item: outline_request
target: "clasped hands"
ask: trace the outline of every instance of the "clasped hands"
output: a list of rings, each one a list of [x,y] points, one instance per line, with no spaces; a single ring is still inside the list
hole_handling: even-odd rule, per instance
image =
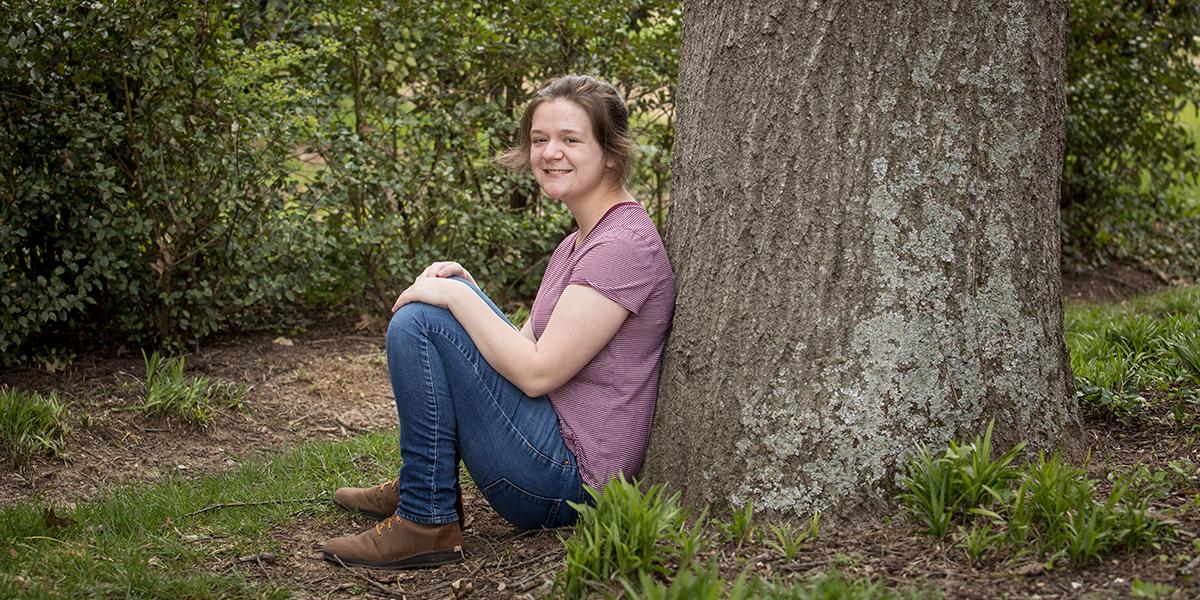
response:
[[[474,280],[470,273],[458,263],[453,261],[439,261],[431,264],[415,279],[413,283],[399,295],[392,308],[393,313],[406,304],[413,302],[420,302],[436,306],[448,308],[455,295],[468,291],[460,283],[450,281],[449,277],[460,276],[474,284]]]

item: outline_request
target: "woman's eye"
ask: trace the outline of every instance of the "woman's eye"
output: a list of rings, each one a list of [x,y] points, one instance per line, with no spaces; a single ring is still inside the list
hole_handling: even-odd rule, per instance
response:
[[[564,140],[568,143],[578,143],[579,141],[578,139],[569,137]]]

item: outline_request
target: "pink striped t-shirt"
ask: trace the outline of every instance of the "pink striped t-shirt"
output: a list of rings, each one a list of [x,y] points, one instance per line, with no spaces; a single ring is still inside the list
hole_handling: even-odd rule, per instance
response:
[[[646,210],[637,202],[624,202],[611,208],[575,250],[578,230],[565,238],[553,253],[541,283],[530,316],[535,337],[540,338],[565,287],[573,284],[589,286],[630,312],[610,342],[568,382],[548,394],[566,444],[576,455],[584,483],[599,490],[620,471],[627,477],[634,477],[641,467],[648,442],[655,406],[662,353],[674,306],[675,292],[674,276],[661,239]]]

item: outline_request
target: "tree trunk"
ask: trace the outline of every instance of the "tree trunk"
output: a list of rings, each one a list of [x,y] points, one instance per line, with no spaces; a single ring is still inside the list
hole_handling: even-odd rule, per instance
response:
[[[744,505],[799,516],[818,509],[833,516],[885,510],[897,478],[918,443],[941,448],[948,440],[980,432],[993,417],[1000,446],[1027,439],[1034,448],[1076,448],[1081,431],[1063,332],[1058,199],[1064,141],[1065,1],[813,2],[688,0],[685,12],[668,249],[678,280],[677,304],[644,478],[669,482],[692,505]]]

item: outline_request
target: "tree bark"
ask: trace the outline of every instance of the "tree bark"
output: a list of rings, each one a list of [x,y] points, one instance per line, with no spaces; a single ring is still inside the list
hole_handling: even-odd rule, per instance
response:
[[[949,440],[980,432],[994,418],[999,446],[1026,439],[1035,448],[1076,450],[1081,431],[1063,332],[1058,201],[1064,143],[1064,53],[1067,5],[1064,1],[812,2],[689,0],[685,9],[668,249],[679,282],[676,314],[664,361],[659,404],[643,477],[671,483],[691,505],[744,505],[800,517],[818,509],[833,516],[886,510],[896,489],[896,478],[919,443],[940,449]]]

